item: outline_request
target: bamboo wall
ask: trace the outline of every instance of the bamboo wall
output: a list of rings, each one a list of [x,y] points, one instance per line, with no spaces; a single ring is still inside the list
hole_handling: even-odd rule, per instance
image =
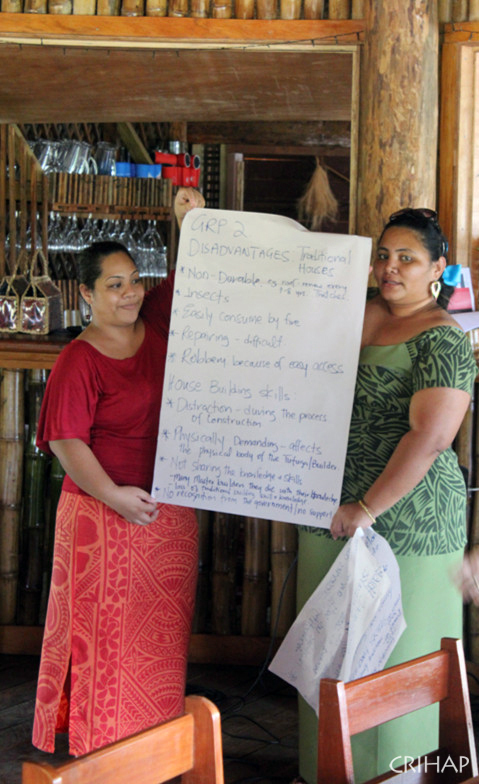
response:
[[[4,369],[0,370],[0,596],[0,625],[29,627],[43,625],[51,576],[56,508],[64,474],[57,460],[42,453],[35,445],[38,418],[47,378],[47,370]],[[256,637],[284,636],[295,616],[295,577],[297,530],[295,526],[274,521],[199,511],[200,551],[198,589],[193,631],[197,634]],[[85,126],[37,127],[0,126],[0,273],[12,273],[20,255],[27,252],[27,227],[38,222],[37,209],[46,219],[48,211],[65,210],[68,192],[72,186],[79,199],[89,176],[55,173],[45,176],[28,150],[25,137],[38,134],[54,138],[59,134],[99,139],[100,127]],[[137,145],[141,137],[148,146],[147,132],[165,132],[161,127],[138,128]],[[74,264],[66,279],[57,282],[76,288]],[[51,269],[55,270],[54,253],[43,235]],[[37,175],[44,184],[41,201],[36,201]],[[137,208],[138,193],[130,205],[127,199],[125,215]],[[118,178],[96,176],[96,182],[108,180],[112,188]],[[6,217],[10,217],[10,241],[6,243]],[[17,233],[14,217],[18,209],[21,219]],[[166,201],[171,204],[171,182],[163,181],[170,186]],[[161,190],[162,181],[151,180]],[[8,177],[11,171],[16,171],[16,178]],[[63,303],[68,310],[68,295]],[[101,197],[103,210],[107,201]]]
[[[261,19],[329,19],[334,20],[361,19],[363,15],[363,3],[367,0],[1,0],[1,11],[11,13],[60,14],[143,16],[169,17]]]
[[[40,626],[44,620],[51,576],[56,509],[64,473],[58,461],[42,452],[35,445],[38,418],[48,373],[43,370],[2,369],[0,373],[0,595],[0,625]],[[203,511],[197,511],[200,539],[198,588],[193,630],[195,634],[237,635],[253,637],[283,637],[295,617],[295,600],[297,529],[291,524]]]
[[[104,15],[210,18],[265,19],[329,19],[333,20],[362,19],[364,15],[364,3],[369,0],[1,0],[1,11],[9,13]],[[443,23],[479,20],[479,0],[438,0],[439,21]]]
[[[36,625],[43,622],[51,574],[55,514],[63,473],[59,463],[38,450],[35,443],[37,421],[47,375],[45,370],[2,369],[0,373],[0,592],[2,599],[0,606],[0,624]]]

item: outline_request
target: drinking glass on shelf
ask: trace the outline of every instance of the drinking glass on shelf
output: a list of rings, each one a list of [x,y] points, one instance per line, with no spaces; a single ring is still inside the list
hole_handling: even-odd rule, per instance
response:
[[[81,150],[81,142],[74,139],[69,139],[62,142],[59,154],[59,164],[62,171],[72,174],[78,172]]]
[[[118,239],[128,250],[134,257],[137,252],[137,243],[132,231],[131,224],[131,220],[127,218],[123,220],[123,224],[120,225],[120,229]]]
[[[48,174],[62,171],[60,157],[62,146],[60,141],[48,141],[49,149],[49,156],[45,165],[43,168],[45,173]]]
[[[74,213],[69,220],[69,227],[66,233],[64,242],[65,246],[65,251],[75,253],[79,252],[83,247],[80,229],[78,223],[78,216]]]
[[[166,249],[161,236],[154,220],[148,220],[146,230],[140,238],[137,245],[138,246],[137,263],[139,270],[141,276],[163,277],[166,273]]]
[[[49,212],[48,229],[48,246],[50,251],[55,252],[62,252],[64,239],[63,236],[63,220],[60,214],[53,211]]]
[[[98,174],[98,166],[96,161],[91,154],[92,145],[84,141],[79,142],[80,148],[76,172],[80,174],[90,174],[88,173]]]
[[[95,155],[95,160],[97,164],[98,174],[103,175],[115,175],[116,171],[115,159],[116,149],[115,145],[104,141],[99,141],[96,146]]]
[[[84,223],[80,231],[80,239],[79,243],[82,249],[87,247],[98,240],[99,232],[98,224],[99,220],[98,218],[93,218],[92,212],[90,213]]]

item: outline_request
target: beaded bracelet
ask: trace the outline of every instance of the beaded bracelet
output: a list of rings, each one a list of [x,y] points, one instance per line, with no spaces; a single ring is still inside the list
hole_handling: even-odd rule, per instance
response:
[[[374,525],[375,522],[376,524],[376,519],[372,514],[367,506],[364,502],[363,500],[358,500],[358,503],[363,510],[368,516]]]

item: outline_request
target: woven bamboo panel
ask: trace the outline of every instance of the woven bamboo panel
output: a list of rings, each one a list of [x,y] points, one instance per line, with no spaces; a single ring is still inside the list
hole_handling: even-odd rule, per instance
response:
[[[57,15],[72,15],[70,14],[113,16],[157,16],[228,19],[312,19],[360,19],[363,15],[363,0],[1,0],[0,11],[12,13],[45,13]]]
[[[0,6],[1,12],[63,15],[144,16],[208,18],[267,19],[361,19],[364,15],[364,0],[109,0],[1,0]],[[479,20],[478,0],[438,0],[438,16],[441,23],[472,21]]]

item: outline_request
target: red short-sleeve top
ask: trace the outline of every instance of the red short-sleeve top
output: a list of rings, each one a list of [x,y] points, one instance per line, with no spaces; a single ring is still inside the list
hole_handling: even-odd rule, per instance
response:
[[[43,451],[50,453],[48,441],[78,438],[88,444],[104,469],[116,484],[138,486],[150,492],[154,466],[174,280],[174,274],[147,293],[140,313],[145,323],[145,334],[143,342],[135,355],[126,359],[113,359],[103,355],[85,340],[73,340],[60,354],[49,376],[39,419],[37,446]],[[63,488],[71,492],[83,494],[82,490],[66,475]]]

